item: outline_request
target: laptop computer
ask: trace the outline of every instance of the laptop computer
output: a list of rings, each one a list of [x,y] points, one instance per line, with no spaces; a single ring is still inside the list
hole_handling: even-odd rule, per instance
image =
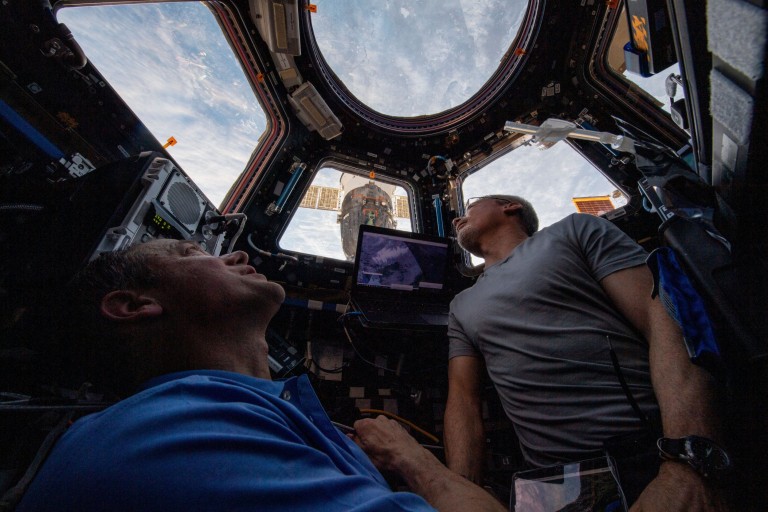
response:
[[[450,241],[446,238],[361,224],[358,237],[351,293],[352,304],[355,310],[361,313],[364,325],[381,328],[420,329],[446,329],[448,321],[449,305],[453,295],[445,286],[450,257]]]

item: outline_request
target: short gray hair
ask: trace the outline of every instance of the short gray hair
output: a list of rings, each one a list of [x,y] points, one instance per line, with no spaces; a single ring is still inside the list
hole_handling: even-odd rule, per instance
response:
[[[538,217],[535,210],[529,201],[519,196],[498,194],[482,196],[484,198],[488,198],[496,200],[500,202],[504,202],[520,204],[522,207],[519,212],[519,216],[524,230],[528,236],[531,236],[538,231],[539,223]]]
[[[124,250],[103,253],[89,263],[73,277],[67,287],[73,297],[97,307],[103,297],[111,291],[153,287],[157,282],[158,276],[151,266],[148,255],[137,251],[136,245]]]
[[[151,264],[151,256],[136,250],[137,245],[128,249],[102,254],[77,273],[64,289],[66,302],[62,327],[62,332],[71,370],[80,374],[79,378],[104,386],[111,391],[125,395],[135,383],[136,370],[141,354],[136,352],[133,341],[121,339],[114,324],[103,317],[100,312],[101,301],[110,291],[151,288],[157,285],[161,275]]]

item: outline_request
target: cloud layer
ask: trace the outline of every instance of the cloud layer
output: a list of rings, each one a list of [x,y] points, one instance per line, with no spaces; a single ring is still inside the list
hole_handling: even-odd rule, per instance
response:
[[[167,149],[214,204],[218,205],[244,167],[266,125],[266,118],[213,16],[202,3],[183,3],[144,4],[69,8],[59,11],[58,20],[67,24],[91,61],[161,143],[172,135],[179,143]]]

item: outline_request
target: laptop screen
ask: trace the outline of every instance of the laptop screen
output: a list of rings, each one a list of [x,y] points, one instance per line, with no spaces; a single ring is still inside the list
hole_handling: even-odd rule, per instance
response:
[[[444,238],[365,225],[361,225],[355,262],[355,288],[386,289],[402,291],[412,291],[423,290],[427,293],[442,291],[445,285],[447,265],[450,257],[448,240]]]

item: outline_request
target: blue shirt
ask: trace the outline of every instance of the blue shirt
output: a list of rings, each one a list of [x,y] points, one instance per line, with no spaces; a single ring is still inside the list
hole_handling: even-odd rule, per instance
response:
[[[365,454],[331,424],[306,376],[275,382],[234,373],[206,370],[171,374],[150,380],[143,390],[101,412],[81,418],[61,437],[17,508],[17,512],[40,510],[73,511],[171,511],[304,510],[321,511],[434,510],[420,497],[411,493],[393,493]]]

